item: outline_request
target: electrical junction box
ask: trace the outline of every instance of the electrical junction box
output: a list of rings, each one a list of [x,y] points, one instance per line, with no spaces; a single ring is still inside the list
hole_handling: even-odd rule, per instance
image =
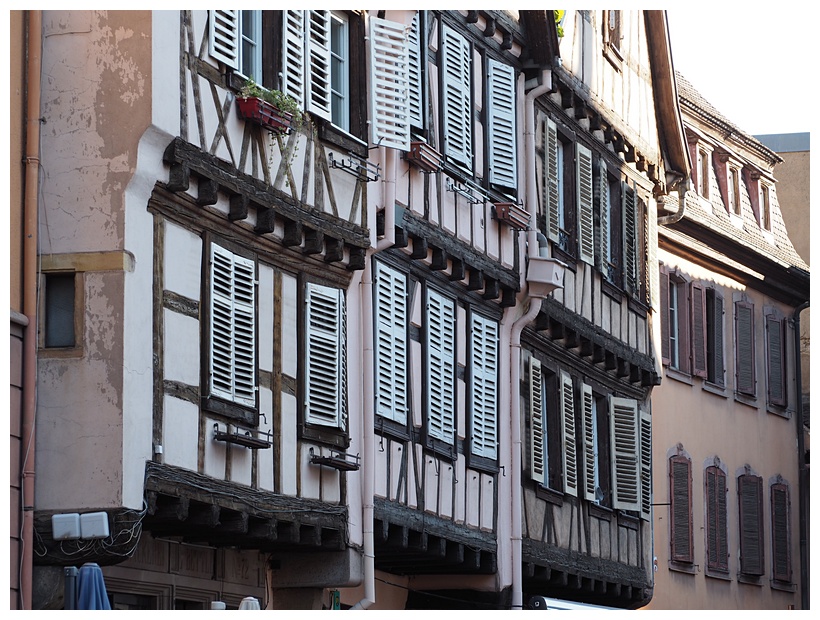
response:
[[[109,527],[108,516],[106,512],[96,512],[94,513],[88,513],[80,515],[80,526],[81,538],[85,539],[104,538],[109,537]]]
[[[81,529],[80,528],[80,515],[77,513],[71,513],[67,514],[58,514],[52,515],[52,535],[54,540],[63,540],[76,539],[80,538]]]

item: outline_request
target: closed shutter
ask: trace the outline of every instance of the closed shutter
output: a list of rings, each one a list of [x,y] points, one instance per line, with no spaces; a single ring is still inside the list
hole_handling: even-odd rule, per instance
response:
[[[464,38],[448,26],[442,25],[442,63],[443,89],[445,156],[469,167],[472,163],[471,120],[470,45]]]
[[[728,547],[726,477],[722,470],[714,466],[706,468],[706,499],[707,505],[706,509],[707,545],[707,565],[710,570],[728,571]]]
[[[409,68],[409,116],[411,125],[423,128],[423,111],[422,104],[423,98],[422,71],[423,63],[427,59],[421,44],[420,21],[420,11],[416,11],[408,36]]]
[[[580,144],[576,144],[577,153],[576,160],[576,182],[578,206],[579,240],[579,256],[581,260],[594,266],[594,236],[592,156],[589,149]]]
[[[762,494],[762,478],[749,474],[745,474],[738,477],[738,485],[740,521],[740,572],[749,575],[760,575],[764,573]]]
[[[768,376],[768,396],[770,404],[785,406],[786,402],[784,351],[784,333],[783,322],[776,317],[770,315],[766,317]]]
[[[701,377],[707,377],[706,340],[706,314],[705,291],[701,284],[692,284],[691,291],[692,335],[691,333],[692,353],[692,374]]]
[[[472,427],[471,449],[474,455],[496,460],[498,437],[497,432],[498,372],[498,322],[474,313],[471,322],[471,405]]]
[[[454,440],[455,424],[454,410],[455,406],[455,311],[454,302],[434,290],[428,289],[427,310],[427,334],[428,436],[450,443]]]
[[[575,423],[575,411],[572,379],[566,371],[560,371],[560,393],[562,428],[563,465],[564,477],[564,492],[573,496],[578,496],[578,470]]]
[[[406,276],[402,273],[381,263],[376,264],[376,287],[377,331],[376,340],[377,410],[378,414],[402,424],[406,424],[407,416],[407,337]]]
[[[671,549],[671,560],[680,562],[691,563],[693,559],[692,515],[691,492],[691,463],[688,458],[681,456],[673,456],[670,460],[670,496],[671,505],[670,509],[671,523],[670,527]]]
[[[755,395],[755,377],[753,305],[747,302],[735,302],[736,356],[736,391],[751,395]]]
[[[488,105],[489,163],[489,177],[490,183],[509,188],[517,187],[516,117],[516,93],[515,72],[512,66],[488,58],[487,64],[488,72]]]
[[[581,400],[583,421],[584,469],[584,498],[594,502],[596,498],[596,468],[597,464],[596,445],[595,405],[591,385],[581,384]]]
[[[545,438],[544,427],[545,423],[543,407],[542,376],[541,362],[534,357],[530,357],[529,390],[530,447],[531,479],[544,484],[547,465],[545,457]]]
[[[609,279],[610,245],[610,224],[609,185],[607,173],[607,167],[603,158],[598,160],[598,170],[597,197],[599,229],[598,244],[598,268],[605,278]]]
[[[543,140],[545,152],[543,161],[542,178],[542,201],[546,219],[546,232],[549,239],[557,243],[560,237],[559,216],[559,184],[558,155],[559,143],[556,124],[551,119],[545,119],[543,124],[544,132]]]
[[[707,367],[709,380],[718,385],[723,386],[725,382],[724,354],[723,350],[724,346],[723,338],[724,324],[723,297],[715,289],[710,289],[707,293]]]
[[[771,486],[772,534],[773,578],[777,581],[791,583],[790,531],[790,506],[788,485],[783,484],[775,484]]]
[[[634,189],[626,183],[622,183],[622,202],[623,224],[624,278],[627,292],[633,296],[637,296],[639,292],[638,283],[638,253],[635,195]]]
[[[210,394],[250,407],[256,405],[255,358],[255,262],[239,256],[217,245],[211,244],[211,319]]]
[[[651,416],[648,411],[640,410],[640,466],[641,488],[641,518],[648,521],[651,520],[652,494],[652,449]]]
[[[239,69],[239,10],[209,10],[209,22],[208,26],[209,34],[209,55],[234,69]]]
[[[659,271],[660,307],[661,337],[661,343],[662,363],[668,365],[671,359],[670,342],[669,303],[669,290],[670,286],[669,273],[665,267],[661,267]]]
[[[306,109],[305,90],[305,82],[307,70],[307,64],[305,38],[305,12],[300,10],[284,10],[283,15],[283,29],[282,92],[295,100],[300,109]]]
[[[640,507],[640,491],[639,446],[637,405],[636,400],[609,396],[610,412],[611,446],[613,485],[613,507],[617,509],[638,511]]]
[[[403,24],[377,18],[372,16],[369,20],[370,28],[370,50],[371,132],[372,144],[405,151],[409,150],[410,133],[409,104],[409,80],[410,76],[407,32]]]
[[[306,363],[306,401],[305,406],[307,422],[324,426],[343,427],[344,421],[344,387],[343,364],[345,351],[344,334],[344,305],[343,292],[337,289],[311,283],[307,285],[307,297],[306,338],[307,342]]]
[[[306,16],[308,21],[305,44],[308,54],[308,62],[309,72],[304,79],[308,82],[306,107],[308,111],[320,117],[331,120],[331,82],[330,69],[331,59],[330,10],[308,10]]]

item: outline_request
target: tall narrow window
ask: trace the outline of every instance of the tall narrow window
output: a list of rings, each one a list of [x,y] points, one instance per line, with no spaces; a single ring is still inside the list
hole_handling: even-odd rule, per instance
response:
[[[427,433],[428,437],[451,444],[455,436],[455,304],[453,300],[432,289],[427,288],[426,338]]]
[[[349,30],[347,18],[343,14],[332,12],[330,18],[330,73],[331,115],[333,124],[346,131],[349,130]]]
[[[770,191],[769,186],[763,183],[760,183],[759,188],[759,195],[760,193],[759,201],[761,212],[761,225],[764,230],[768,231],[772,230],[770,202]]]
[[[576,173],[578,210],[577,216],[579,236],[578,241],[579,252],[578,257],[589,264],[594,264],[593,187],[592,159],[590,150],[580,144],[576,144]]]
[[[262,56],[261,33],[262,12],[258,10],[240,10],[240,70],[243,75],[252,79],[261,84],[263,80],[262,71]]]
[[[306,328],[306,378],[305,419],[308,423],[344,429],[346,425],[346,331],[344,294],[342,290],[308,282],[306,293],[307,305]]]
[[[762,478],[751,474],[744,474],[738,477],[739,532],[740,538],[740,572],[748,575],[757,576],[764,574],[763,520]]]
[[[401,424],[407,424],[407,364],[408,360],[406,295],[407,279],[406,275],[377,261],[376,266],[376,308],[377,334],[375,346],[377,382],[377,414]]]
[[[610,440],[612,468],[613,507],[617,509],[637,511],[641,510],[641,478],[639,413],[636,400],[632,399],[609,396],[610,412]]]
[[[471,49],[467,40],[450,27],[442,25],[441,62],[440,72],[443,82],[442,100],[444,119],[443,131],[445,155],[464,166],[472,167],[472,125],[471,70]]]
[[[792,578],[791,561],[790,503],[789,486],[781,481],[771,486],[771,512],[772,534],[772,561],[773,567],[772,574],[775,581],[790,583]]]
[[[693,563],[693,549],[692,488],[691,461],[683,455],[677,455],[670,458],[669,465],[670,487],[670,531],[671,559],[676,562]]]
[[[76,343],[75,338],[75,273],[50,273],[45,275],[45,331],[44,346],[48,348],[74,347]]]
[[[706,510],[706,539],[707,565],[708,569],[723,572],[728,572],[728,557],[727,490],[726,474],[718,467],[713,465],[706,468],[705,475]]]
[[[692,374],[701,377],[707,377],[707,326],[706,309],[705,288],[699,283],[693,283],[691,287],[691,326],[692,348]]]
[[[702,149],[698,149],[698,193],[704,198],[709,199],[710,195],[710,170],[711,168],[710,157],[706,150]]]
[[[707,360],[707,380],[712,383],[721,386],[725,385],[724,370],[724,344],[723,340],[724,324],[723,298],[717,290],[711,288],[706,290],[706,338]]]
[[[512,189],[516,189],[517,183],[516,118],[516,89],[515,72],[512,66],[488,58],[487,62],[488,82],[488,128],[489,150],[489,183]]]
[[[729,171],[728,189],[729,187],[729,203],[731,212],[737,215],[741,215],[740,186],[740,177],[738,169],[730,166]]]
[[[754,396],[756,392],[755,361],[754,314],[754,307],[750,302],[740,301],[735,303],[736,383],[736,391],[743,394]]]
[[[566,371],[561,371],[560,376],[559,393],[562,427],[562,449],[564,480],[564,492],[569,495],[578,496],[579,475],[578,458],[576,442],[575,402],[572,377]]]
[[[786,388],[785,325],[784,321],[773,315],[766,315],[767,369],[768,401],[772,405],[783,406],[787,405]]]
[[[557,414],[563,411],[556,393],[557,376],[542,368],[541,362],[534,357],[530,357],[529,373],[530,411],[530,441],[531,475],[532,479],[551,489],[562,492],[562,461],[563,457],[561,423]]]
[[[472,312],[470,323],[470,371],[471,381],[470,390],[471,450],[474,455],[495,460],[497,456],[498,430],[498,323],[494,320]]]

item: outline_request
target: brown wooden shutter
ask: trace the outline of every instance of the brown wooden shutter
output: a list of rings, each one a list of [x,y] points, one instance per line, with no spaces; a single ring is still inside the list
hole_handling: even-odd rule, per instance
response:
[[[768,394],[769,402],[775,405],[786,406],[786,401],[784,351],[784,322],[769,314],[766,318],[767,344]]]
[[[755,394],[754,326],[753,305],[747,302],[735,302],[736,355],[736,391],[751,395]]]
[[[701,377],[707,377],[706,348],[706,315],[705,292],[702,284],[693,284],[691,292],[691,311],[692,315],[691,326],[692,354],[692,374]]]
[[[671,557],[673,561],[691,563],[693,559],[692,512],[691,495],[691,463],[689,459],[683,456],[674,456],[670,458],[671,544]]]
[[[745,474],[738,477],[740,552],[740,572],[749,575],[760,575],[764,573],[762,494],[762,478],[751,474]]]
[[[725,372],[724,362],[723,341],[724,322],[723,311],[723,298],[715,289],[710,289],[707,293],[707,355],[708,379],[718,385],[723,386],[725,382],[724,376]]]
[[[786,582],[791,582],[791,570],[789,516],[790,508],[788,485],[782,484],[775,484],[771,486],[772,534],[773,576],[774,580]]]
[[[707,521],[707,565],[710,570],[728,571],[728,544],[727,521],[726,475],[717,467],[711,466],[706,469]]]
[[[670,344],[669,337],[670,333],[669,326],[669,272],[665,267],[661,266],[659,273],[660,291],[660,308],[661,332],[661,345],[662,363],[668,365],[670,362]]]

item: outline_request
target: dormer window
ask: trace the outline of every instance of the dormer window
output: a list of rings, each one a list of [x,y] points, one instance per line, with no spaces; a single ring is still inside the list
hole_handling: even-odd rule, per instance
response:
[[[710,178],[711,158],[710,154],[705,148],[698,148],[697,155],[697,176],[696,181],[698,194],[705,199],[709,199],[710,195]]]
[[[762,228],[767,231],[771,231],[772,227],[771,222],[770,197],[770,189],[768,185],[760,182],[759,189],[760,222]]]
[[[730,166],[729,168],[728,181],[728,206],[731,214],[741,216],[740,188],[740,176],[739,171],[736,167]]]

